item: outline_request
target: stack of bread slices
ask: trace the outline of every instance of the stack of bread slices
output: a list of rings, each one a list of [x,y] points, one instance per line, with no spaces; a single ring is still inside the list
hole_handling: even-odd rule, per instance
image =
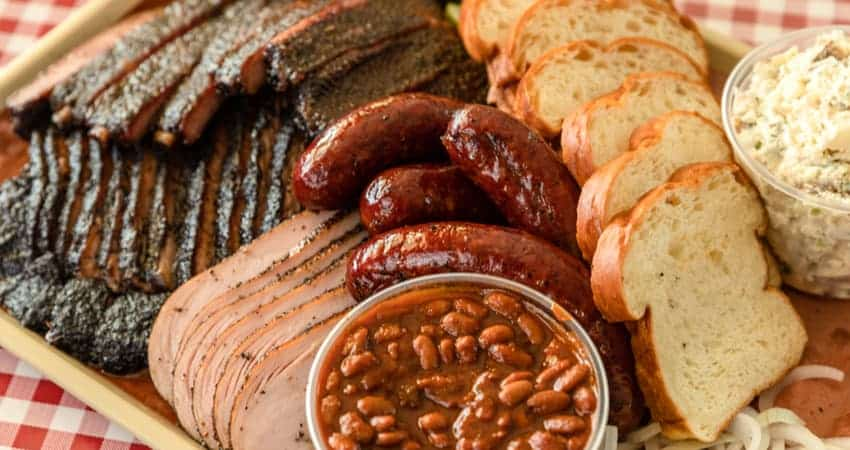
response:
[[[779,290],[772,259],[759,238],[766,228],[766,215],[757,193],[736,164],[722,128],[719,104],[707,82],[709,62],[704,43],[693,22],[664,0],[463,0],[460,31],[470,55],[487,64],[491,85],[489,101],[528,124],[561,148],[564,162],[583,189],[578,209],[577,238],[584,257],[592,263],[592,281],[596,305],[609,321],[628,322],[639,380],[654,418],[670,438],[693,438],[708,442],[716,438],[738,411],[798,363],[807,335],[787,297]]]

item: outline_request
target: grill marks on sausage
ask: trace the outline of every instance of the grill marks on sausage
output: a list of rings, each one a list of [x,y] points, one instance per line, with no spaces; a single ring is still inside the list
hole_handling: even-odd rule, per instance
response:
[[[74,122],[79,123],[84,120],[90,106],[98,99],[101,94],[136,68],[152,54],[218,11],[219,8],[230,0],[179,0],[168,5],[160,14],[123,35],[112,48],[96,57],[92,61],[54,88],[51,95],[51,105],[54,112],[54,121],[61,126],[66,126]]]
[[[179,84],[174,94],[165,104],[158,120],[156,138],[159,143],[169,147],[180,141],[184,144],[194,143],[200,137],[203,130],[223,101],[223,97],[216,90],[213,74],[227,55],[236,49],[252,32],[250,26],[256,21],[256,16],[265,5],[266,0],[243,0],[225,8],[220,19],[221,23],[204,51],[199,62],[188,76]]]

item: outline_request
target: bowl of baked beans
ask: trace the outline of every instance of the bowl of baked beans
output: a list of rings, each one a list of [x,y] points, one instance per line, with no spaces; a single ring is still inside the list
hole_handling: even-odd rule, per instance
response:
[[[320,450],[384,449],[531,450],[601,449],[608,412],[608,386],[600,356],[584,329],[565,310],[543,294],[518,283],[487,275],[461,273],[433,275],[409,280],[375,294],[348,313],[327,336],[314,359],[307,388],[307,421],[313,445]]]

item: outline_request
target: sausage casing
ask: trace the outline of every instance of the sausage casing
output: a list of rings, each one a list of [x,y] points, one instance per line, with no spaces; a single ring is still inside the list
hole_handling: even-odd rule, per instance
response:
[[[611,422],[624,430],[632,429],[638,424],[644,414],[644,403],[637,386],[628,335],[623,325],[606,322],[595,307],[590,287],[588,270],[580,261],[552,244],[523,231],[497,226],[458,222],[443,222],[405,227],[374,237],[357,249],[349,260],[346,280],[349,291],[359,301],[382,289],[404,280],[430,274],[452,272],[472,272],[499,276],[527,285],[547,295],[571,313],[588,332],[602,356],[611,388]]]
[[[420,164],[389,169],[378,175],[365,189],[360,201],[361,220],[367,230],[373,235],[403,226],[439,221],[456,220],[466,220],[483,223],[497,223],[500,217],[498,210],[484,193],[479,189],[456,166],[436,164]]]
[[[455,113],[442,139],[451,160],[498,205],[507,221],[512,225],[553,242],[576,255],[580,255],[576,242],[576,211],[579,194],[578,186],[553,149],[537,134],[516,119],[494,108],[478,105],[469,105]]]
[[[459,102],[425,94],[403,94],[378,101],[357,109],[338,120],[324,131],[309,145],[295,165],[293,176],[293,186],[296,197],[306,207],[312,209],[341,209],[354,203],[368,181],[386,168],[406,163],[435,161],[446,157],[439,139],[455,110],[463,105]]]

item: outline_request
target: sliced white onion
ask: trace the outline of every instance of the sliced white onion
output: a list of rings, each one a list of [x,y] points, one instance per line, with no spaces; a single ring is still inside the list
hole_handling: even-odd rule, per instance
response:
[[[627,436],[626,441],[632,443],[642,443],[648,441],[661,433],[661,425],[657,421],[646,426],[634,431]]]
[[[785,441],[782,439],[772,439],[771,442],[771,450],[785,450]]]
[[[645,449],[648,450],[660,450],[660,445],[657,439],[651,439],[645,442]]]
[[[729,426],[728,431],[737,437],[744,445],[746,450],[759,450],[762,439],[762,430],[757,420],[752,416],[743,411],[735,416]]]
[[[803,445],[801,446],[808,450],[826,450],[823,442],[809,430],[805,426],[799,425],[792,425],[779,423],[769,426],[771,436],[776,439],[782,439]]]
[[[785,408],[774,407],[760,413],[756,418],[761,427],[767,427],[770,425],[777,423],[782,423],[792,425],[804,425],[804,421],[792,411]]]
[[[795,368],[780,382],[760,395],[758,401],[759,410],[764,411],[773,407],[775,400],[779,393],[789,385],[797,381],[808,379],[831,379],[840,382],[844,380],[844,372],[833,367],[821,365],[803,365]]]
[[[618,428],[614,426],[605,426],[605,431],[604,442],[603,446],[605,450],[617,450],[618,438]]]
[[[824,439],[824,443],[829,447],[845,450],[843,449],[850,449],[850,437],[836,437]]]

